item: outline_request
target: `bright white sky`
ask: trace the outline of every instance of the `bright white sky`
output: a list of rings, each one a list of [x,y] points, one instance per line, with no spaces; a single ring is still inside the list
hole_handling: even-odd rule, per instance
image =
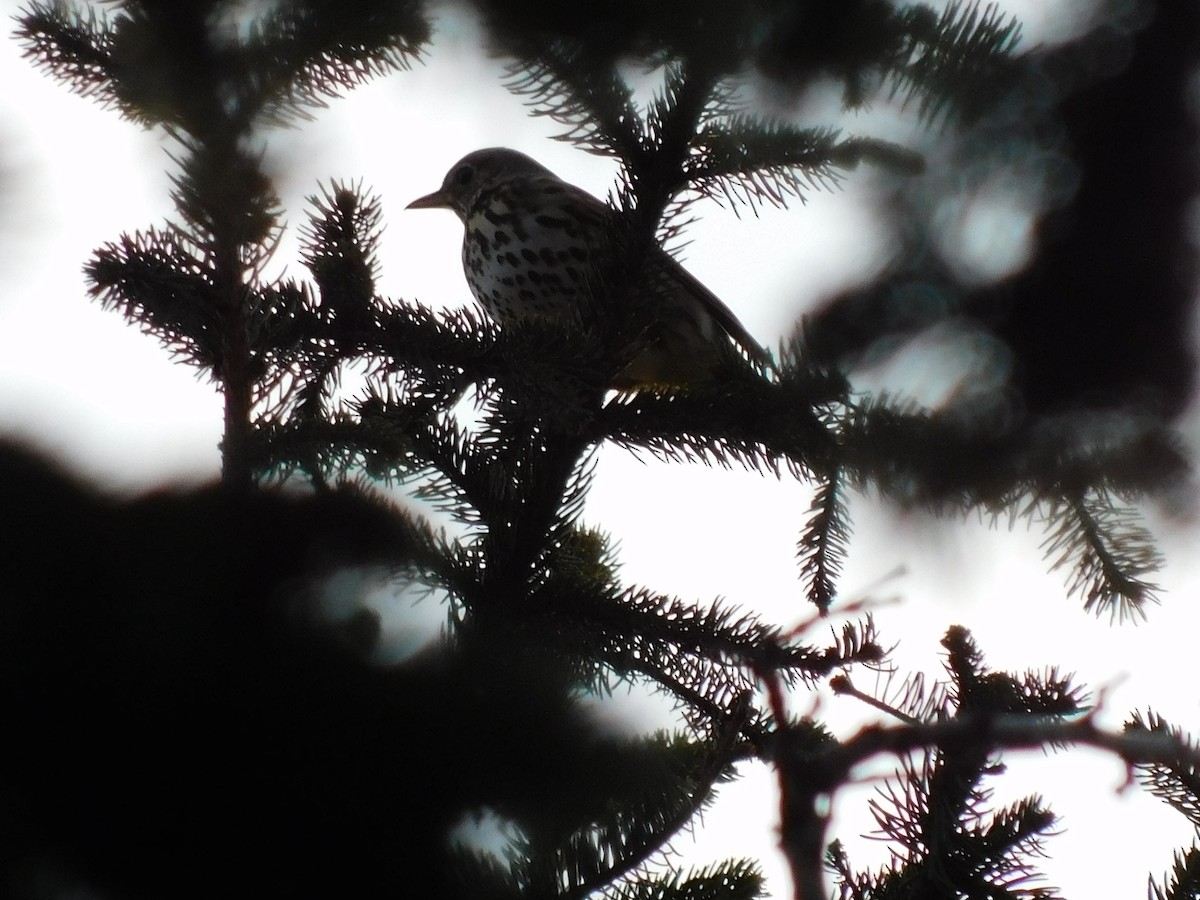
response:
[[[138,490],[170,480],[205,480],[217,473],[221,406],[214,391],[121,319],[87,300],[80,268],[94,248],[122,233],[156,224],[168,214],[166,160],[159,139],[80,99],[32,69],[7,39],[0,52],[0,285],[0,433],[27,439],[116,490]],[[1200,612],[1195,607],[1194,527],[1158,520],[1170,563],[1162,578],[1165,602],[1143,627],[1113,627],[1086,617],[1042,562],[1037,531],[993,531],[976,522],[932,522],[861,499],[854,504],[856,532],[843,586],[845,596],[896,600],[875,609],[886,640],[900,640],[899,665],[938,674],[939,639],[951,623],[969,626],[995,668],[1040,669],[1050,661],[1107,691],[1105,720],[1117,726],[1129,709],[1153,706],[1178,723],[1200,729],[1192,659]],[[496,67],[473,52],[473,34],[460,28],[443,30],[425,66],[358,90],[301,128],[273,136],[269,154],[293,229],[304,221],[304,198],[332,178],[360,180],[384,198],[383,293],[453,306],[470,302],[459,263],[460,224],[448,213],[403,210],[407,201],[436,187],[451,162],[480,146],[509,145],[533,154],[559,173],[603,197],[612,183],[612,164],[546,139],[555,129],[533,118],[499,84]],[[721,597],[787,625],[809,618],[794,571],[794,545],[809,499],[804,486],[744,472],[664,465],[605,449],[585,517],[619,538],[626,579],[699,601]],[[873,224],[869,174],[857,173],[840,192],[813,195],[807,205],[737,221],[713,208],[691,232],[686,264],[734,309],[760,341],[774,346],[803,308],[878,267],[888,248]],[[1009,757],[1009,775],[996,784],[998,800],[1042,793],[1064,820],[1044,868],[1067,897],[1134,896],[1169,866],[1173,849],[1191,841],[1185,820],[1135,790],[1118,795],[1126,772],[1111,759],[1085,752]],[[768,770],[751,767],[708,815],[688,859],[702,863],[743,854],[762,858],[776,897],[789,893],[782,857],[773,849],[776,809]],[[854,838],[872,827],[865,806],[871,787],[842,794],[836,829],[859,868],[881,863],[883,846]],[[1026,43],[1059,39],[1085,0],[1058,3],[1056,17],[1036,3],[1026,8]],[[866,713],[851,701],[825,698],[818,715],[847,735]],[[278,258],[294,274],[302,274],[288,240]],[[869,121],[846,126],[869,134]]]

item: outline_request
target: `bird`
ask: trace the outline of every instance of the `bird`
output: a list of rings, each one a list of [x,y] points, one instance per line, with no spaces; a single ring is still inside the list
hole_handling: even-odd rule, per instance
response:
[[[485,312],[502,327],[525,318],[576,327],[593,308],[601,315],[631,315],[620,297],[605,297],[602,285],[612,282],[614,247],[618,245],[618,213],[598,198],[564,180],[525,153],[496,146],[470,152],[451,167],[437,190],[410,202],[407,209],[445,208],[454,212],[464,225],[462,260],[468,287]],[[731,342],[755,365],[768,368],[771,358],[726,305],[657,244],[644,259],[641,281],[652,289],[636,291],[635,301],[656,304],[632,331],[616,328],[614,333],[629,335],[626,346],[618,348],[610,387],[619,391],[686,388],[716,379]]]

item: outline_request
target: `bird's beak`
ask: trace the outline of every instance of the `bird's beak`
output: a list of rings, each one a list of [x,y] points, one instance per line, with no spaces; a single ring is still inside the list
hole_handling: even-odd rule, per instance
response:
[[[439,190],[414,200],[407,205],[406,209],[445,208],[450,208],[450,203],[441,190]]]

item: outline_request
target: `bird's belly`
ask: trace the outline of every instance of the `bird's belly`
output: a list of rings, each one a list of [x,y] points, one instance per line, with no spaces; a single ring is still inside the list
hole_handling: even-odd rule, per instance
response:
[[[568,320],[577,319],[586,286],[590,250],[583,241],[560,228],[544,226],[531,217],[516,217],[506,210],[499,214],[494,214],[473,216],[467,221],[462,252],[464,269],[471,291],[490,316],[501,322],[522,318]]]

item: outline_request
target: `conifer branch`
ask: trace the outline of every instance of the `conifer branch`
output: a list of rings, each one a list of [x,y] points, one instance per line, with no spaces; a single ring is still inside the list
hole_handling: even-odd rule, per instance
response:
[[[566,43],[553,43],[538,49],[538,54],[509,65],[505,86],[511,91],[524,99],[533,116],[547,117],[567,128],[558,138],[592,153],[634,159],[642,150],[641,118],[633,103],[631,91],[615,72],[600,62],[589,58],[578,48],[569,47]]]
[[[221,360],[220,324],[214,274],[208,262],[186,236],[174,229],[150,230],[125,236],[100,248],[85,268],[93,296],[106,308],[117,309],[129,320],[140,324],[157,338],[177,356],[195,365],[215,371]]]
[[[309,197],[310,209],[307,226],[302,231],[301,260],[311,273],[320,291],[322,309],[331,317],[356,317],[361,321],[374,307],[375,282],[379,271],[377,252],[382,229],[382,206],[378,196],[363,196],[360,185],[346,185],[335,181],[321,189],[321,195]],[[352,333],[358,330],[353,322],[343,328]]]
[[[1143,577],[1161,567],[1162,560],[1149,532],[1139,523],[1135,511],[1126,506],[1119,506],[1105,489],[1097,488],[1071,499],[1050,501],[1045,514],[1053,529],[1042,545],[1053,569],[1071,565],[1070,593],[1083,595],[1085,609],[1100,615],[1106,613],[1113,619],[1145,618],[1145,605],[1157,603],[1157,587]]]
[[[723,390],[705,391],[702,387],[684,394],[660,395],[645,393],[607,403],[597,418],[597,436],[632,449],[646,448],[665,460],[711,462],[726,467],[735,464],[777,475],[784,470],[805,478],[814,470],[821,470],[836,451],[834,436],[817,409],[835,397],[840,383],[817,376],[807,380],[789,380],[774,387],[759,377],[740,377],[736,369],[728,375],[728,382],[737,386],[738,404],[729,403],[731,394]]]
[[[430,28],[419,3],[373,0],[357,4],[354,15],[346,15],[343,7],[331,2],[278,4],[270,14],[256,21],[240,49],[248,84],[248,108],[263,110],[263,117],[273,121],[312,118],[304,107],[324,109],[329,101],[368,81],[409,67],[430,37]]]
[[[513,881],[529,891],[567,898],[581,898],[643,870],[648,862],[662,852],[673,835],[685,828],[711,800],[715,784],[729,776],[736,741],[744,726],[748,705],[742,702],[738,715],[714,729],[711,739],[701,744],[662,737],[651,738],[649,742],[661,745],[672,769],[647,787],[655,794],[618,805],[608,801],[602,816],[562,840],[552,849],[536,847],[532,841],[513,868]]]
[[[1014,16],[1005,17],[998,4],[991,2],[981,8],[980,0],[956,0],[944,8],[937,19],[927,5],[913,5],[900,12],[900,20],[905,33],[905,47],[888,73],[893,80],[893,92],[903,95],[906,101],[918,99],[918,114],[926,120],[937,120],[955,105],[968,115],[975,115],[1005,82],[1009,69],[1008,61],[1020,38],[1020,24]]]
[[[1166,734],[1122,733],[1106,731],[1098,727],[1089,715],[1070,721],[1056,721],[1037,714],[1006,713],[995,715],[973,713],[944,720],[905,726],[867,726],[831,753],[829,761],[836,772],[847,773],[850,768],[878,755],[900,756],[926,747],[947,746],[975,747],[981,750],[1040,750],[1049,744],[1087,746],[1108,751],[1131,765],[1200,766],[1200,752],[1185,742]],[[830,778],[835,781],[844,776],[835,775]]]
[[[1194,844],[1185,851],[1176,851],[1173,858],[1172,870],[1164,876],[1161,886],[1151,879],[1148,886],[1148,897],[1152,900],[1188,900],[1200,895],[1200,847]]]
[[[1155,796],[1167,803],[1187,818],[1196,828],[1200,830],[1200,766],[1182,760],[1166,764],[1150,764],[1137,766],[1138,781]],[[1126,732],[1134,734],[1163,735],[1197,751],[1197,746],[1194,739],[1156,713],[1149,712],[1144,716],[1135,712],[1125,724]]]
[[[720,201],[725,199],[734,209],[743,204],[753,209],[763,202],[780,207],[786,206],[789,198],[803,200],[808,190],[833,188],[841,178],[834,160],[838,145],[837,133],[834,129],[797,127],[778,124],[768,126],[744,116],[706,122],[697,136],[698,151],[688,163],[688,177],[692,186],[704,196]]]
[[[1084,744],[1109,750],[1125,761],[1154,792],[1189,815],[1196,809],[1194,788],[1187,781],[1198,767],[1200,756],[1192,743],[1155,716],[1133,718],[1123,734],[1097,728],[1092,711],[1080,716],[1084,695],[1053,671],[1021,678],[986,671],[980,651],[966,630],[955,628],[944,639],[953,688],[934,693],[944,699],[940,704],[919,703],[932,717],[904,717],[904,726],[868,726],[843,744],[813,744],[802,727],[795,735],[797,757],[780,770],[786,789],[805,796],[827,784],[842,784],[845,770],[880,752],[901,757],[901,782],[884,786],[871,806],[883,834],[904,849],[900,865],[873,875],[853,873],[839,845],[830,848],[829,862],[840,877],[844,896],[867,896],[897,878],[917,887],[926,879],[963,886],[984,872],[985,884],[1010,892],[1012,896],[1045,897],[1053,892],[1030,884],[1037,876],[1026,862],[1030,854],[1038,854],[1041,837],[1053,820],[1035,797],[995,813],[986,813],[987,794],[976,783],[994,770],[993,751]],[[786,844],[798,877],[815,890],[813,851],[821,843],[811,836],[807,841]],[[784,805],[803,819],[790,825],[796,836],[825,827],[798,798]],[[906,756],[921,747],[926,738],[924,762],[918,767]],[[956,868],[967,860],[971,873]],[[808,781],[801,773],[821,773]]]
[[[732,860],[687,872],[678,871],[665,878],[647,877],[634,882],[619,883],[604,893],[607,900],[752,900],[763,893],[763,878],[757,864],[750,860]]]
[[[14,36],[25,46],[23,55],[82,97],[94,100],[106,109],[119,109],[128,116],[132,111],[122,103],[116,90],[117,80],[113,65],[112,52],[114,33],[108,22],[98,17],[94,9],[89,9],[86,16],[62,2],[32,2],[18,19],[19,25]]]
[[[850,528],[839,472],[836,468],[818,486],[809,513],[809,518],[797,544],[797,555],[802,575],[808,581],[807,598],[823,613],[827,611],[836,594],[836,582],[840,573],[850,535]]]
[[[933,747],[986,760],[990,753],[1000,750],[1037,750],[1049,745],[1084,745],[1106,750],[1129,764],[1200,765],[1200,755],[1191,747],[1167,734],[1114,733],[1100,729],[1089,715],[1073,721],[1051,721],[1040,715],[972,713],[932,722],[899,726],[867,726],[845,742],[817,751],[802,734],[793,756],[788,729],[781,730],[775,762],[783,771],[796,773],[786,781],[793,796],[785,799],[785,807],[805,817],[789,826],[796,835],[816,827],[823,836],[825,824],[813,818],[805,796],[821,794],[847,782],[852,768],[881,753],[903,758],[911,752]],[[822,839],[784,843],[795,873],[799,868],[798,882],[812,884],[811,872],[819,871],[820,849],[825,845]],[[1049,826],[1050,819],[1036,816],[1016,830],[1001,829],[1028,846],[1027,834]],[[911,809],[903,821],[919,821],[918,806],[909,808],[906,796],[894,795],[903,808]],[[887,816],[886,820],[898,835],[909,826]],[[817,847],[816,859],[806,848]],[[1019,881],[1026,876],[1012,868]]]

